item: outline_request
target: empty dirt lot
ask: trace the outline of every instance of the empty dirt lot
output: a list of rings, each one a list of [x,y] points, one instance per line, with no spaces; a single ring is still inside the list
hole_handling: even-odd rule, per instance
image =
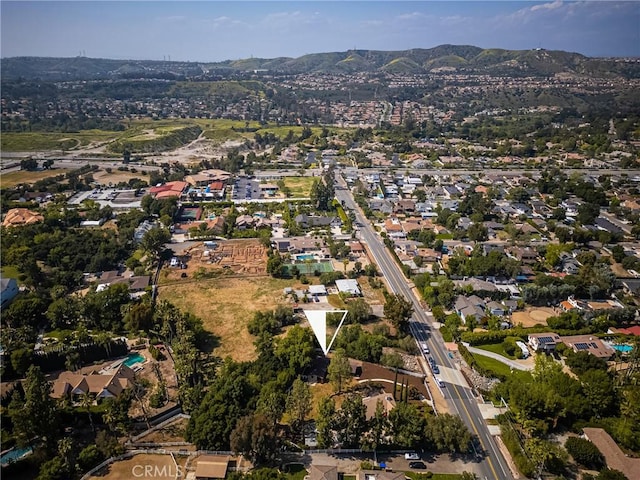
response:
[[[180,279],[183,272],[190,278],[200,269],[209,270],[225,270],[229,273],[247,275],[266,275],[267,249],[256,239],[235,239],[216,241],[216,247],[210,247],[200,242],[184,251],[182,255],[177,257],[187,266],[183,268],[166,266],[162,277],[168,281]]]
[[[545,325],[548,323],[546,321],[549,317],[557,315],[553,308],[545,307],[529,307],[523,311],[514,312],[512,315],[512,323],[515,325],[522,324],[523,328],[532,327],[538,324]]]

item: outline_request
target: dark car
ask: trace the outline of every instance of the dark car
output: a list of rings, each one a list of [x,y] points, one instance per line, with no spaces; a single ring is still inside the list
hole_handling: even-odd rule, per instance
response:
[[[424,462],[420,461],[414,461],[409,463],[409,468],[414,469],[426,469],[426,466]]]

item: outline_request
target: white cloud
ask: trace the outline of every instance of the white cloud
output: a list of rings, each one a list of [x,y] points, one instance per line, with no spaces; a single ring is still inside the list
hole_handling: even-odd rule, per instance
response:
[[[560,8],[564,5],[562,0],[554,0],[554,2],[536,5],[530,7],[530,11],[535,12],[533,11],[542,10],[554,10]]]

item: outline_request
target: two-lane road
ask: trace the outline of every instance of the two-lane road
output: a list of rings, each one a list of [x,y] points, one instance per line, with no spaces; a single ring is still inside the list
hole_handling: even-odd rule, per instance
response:
[[[493,479],[500,480],[513,478],[505,461],[483,419],[473,393],[462,377],[453,360],[448,354],[441,336],[432,331],[430,315],[419,302],[396,262],[368,220],[362,215],[346,185],[342,177],[338,172],[336,179],[339,187],[336,191],[336,197],[348,208],[354,210],[361,240],[365,242],[387,283],[393,293],[401,294],[413,303],[414,313],[410,323],[411,334],[420,342],[426,342],[431,350],[431,354],[440,369],[439,377],[445,386],[441,389],[452,410],[458,413],[473,433],[477,436],[483,455],[479,465],[482,471],[481,480]]]

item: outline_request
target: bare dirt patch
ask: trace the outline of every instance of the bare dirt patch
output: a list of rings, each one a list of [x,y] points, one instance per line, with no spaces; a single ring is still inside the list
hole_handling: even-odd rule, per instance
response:
[[[114,169],[111,173],[101,169],[97,172],[93,173],[94,180],[99,183],[103,185],[107,185],[111,184],[116,185],[121,182],[127,182],[131,179],[136,178],[144,180],[148,182],[149,175],[145,175],[141,172],[133,173],[125,171],[115,170]]]
[[[181,309],[185,310],[201,318],[205,329],[219,338],[220,346],[215,349],[214,353],[223,358],[229,356],[237,361],[255,360],[254,337],[248,333],[246,326],[256,311],[266,311],[274,309],[278,304],[287,304],[283,292],[284,287],[292,287],[295,281],[261,277],[227,277],[195,281],[187,281],[159,287],[159,298],[171,302]]]
[[[553,308],[547,307],[529,307],[520,313],[520,311],[512,313],[512,323],[515,325],[522,324],[524,328],[532,327],[538,324],[546,325],[546,320],[552,316],[557,315]]]
[[[144,476],[146,472],[156,480],[174,480],[177,476],[177,467],[171,455],[151,454],[141,454],[128,459],[116,462],[104,468],[99,475],[90,476],[90,480],[119,480]],[[176,457],[179,466],[183,467],[186,461],[185,458]]]
[[[153,442],[157,443],[174,442],[184,442],[185,440],[184,436],[188,421],[187,419],[181,419],[168,425],[161,429],[144,436],[138,441],[145,442]]]
[[[187,278],[192,278],[195,273],[202,270],[206,271],[225,270],[227,274],[266,275],[267,258],[267,249],[256,239],[217,240],[215,248],[205,246],[204,243],[198,243],[184,251],[178,258],[187,266],[183,269],[174,267],[166,267],[161,275],[165,281],[181,280],[183,272],[187,274]]]

